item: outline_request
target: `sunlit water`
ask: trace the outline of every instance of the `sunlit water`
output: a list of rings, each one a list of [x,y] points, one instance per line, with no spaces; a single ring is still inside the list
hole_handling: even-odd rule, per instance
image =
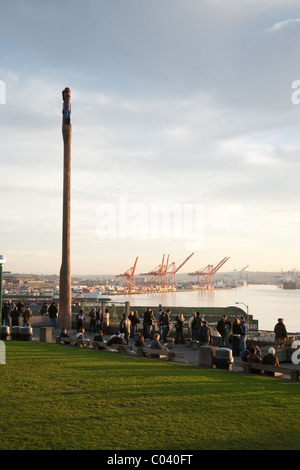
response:
[[[278,318],[283,318],[288,332],[300,332],[300,289],[292,290],[285,290],[272,285],[251,285],[229,289],[216,289],[212,291],[178,292],[174,293],[152,294],[142,294],[127,296],[118,296],[113,300],[124,301],[128,300],[132,306],[149,306],[154,307],[160,305],[172,307],[173,306],[196,307],[222,307],[233,306],[238,302],[242,302],[248,306],[249,312],[258,322],[258,326],[260,330],[273,330]],[[238,306],[246,311],[246,307],[242,304]]]

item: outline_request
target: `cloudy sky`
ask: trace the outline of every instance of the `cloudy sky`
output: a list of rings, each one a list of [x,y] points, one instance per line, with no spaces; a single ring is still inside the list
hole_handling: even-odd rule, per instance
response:
[[[300,106],[293,98],[293,82],[300,79],[299,45],[300,37],[300,6],[297,0],[85,0],[0,0],[0,136],[1,208],[0,252],[7,257],[6,269],[14,272],[59,273],[61,257],[62,183],[63,148],[61,125],[62,90],[67,86],[72,89],[72,274],[115,274],[126,271],[139,255],[137,272],[145,272],[159,265],[163,254],[168,254],[177,267],[191,252],[195,253],[181,272],[189,272],[230,257],[223,270],[241,269],[248,264],[251,271],[300,269],[299,235],[300,231],[299,163],[300,159]],[[158,208],[162,208],[164,225],[150,215]]]

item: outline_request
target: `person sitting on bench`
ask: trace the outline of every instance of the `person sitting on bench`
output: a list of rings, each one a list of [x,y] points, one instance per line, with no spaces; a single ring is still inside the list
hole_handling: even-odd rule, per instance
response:
[[[265,355],[262,360],[262,364],[270,365],[279,367],[279,361],[275,354],[276,350],[272,347],[268,349],[268,354]],[[273,377],[275,376],[275,372],[269,371],[265,371],[265,375],[273,376]]]

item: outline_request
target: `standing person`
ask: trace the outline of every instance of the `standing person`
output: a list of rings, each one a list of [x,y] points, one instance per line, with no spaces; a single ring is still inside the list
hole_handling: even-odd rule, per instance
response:
[[[274,328],[275,336],[275,340],[276,346],[283,347],[285,342],[287,339],[287,331],[282,318],[279,318],[277,323]]]
[[[268,349],[268,354],[263,357],[262,360],[262,364],[270,365],[279,367],[279,361],[275,354],[276,350],[272,347]],[[270,371],[265,371],[265,375],[272,376],[276,375],[275,374],[274,372]]]
[[[103,321],[102,319],[103,325],[103,332],[107,334],[108,333],[108,329],[110,322],[110,317],[108,309],[105,309],[104,313],[103,314]]]
[[[120,332],[124,334],[124,338],[127,345],[129,342],[129,338],[131,327],[131,323],[128,317],[128,314],[124,313],[123,316],[123,317],[120,323]]]
[[[21,316],[24,313],[25,307],[24,303],[20,300],[19,301],[17,305],[18,310]]]
[[[79,313],[78,313],[76,317],[77,327],[77,332],[81,332],[79,331],[84,328],[84,326],[86,318],[83,310],[81,309]]]
[[[55,302],[54,303],[53,301],[48,310],[48,314],[50,319],[51,325],[54,329],[57,329],[58,325],[58,308]]]
[[[47,315],[48,313],[49,307],[47,303],[48,302],[44,302],[41,308],[40,313],[43,317],[43,315]]]
[[[130,316],[131,326],[131,337],[133,338],[135,333],[139,332],[138,331],[138,325],[140,322],[139,315],[137,310],[131,312],[131,318]]]
[[[229,334],[231,327],[231,323],[228,319],[226,314],[224,314],[217,324],[217,330],[221,336],[221,346],[224,347],[224,346],[228,347],[229,345]]]
[[[14,310],[12,310],[11,314],[12,326],[19,326],[19,318],[21,315],[17,307],[15,307]]]
[[[208,322],[205,320],[203,320],[202,324],[199,331],[199,346],[207,345],[211,344],[211,331],[209,327],[208,326]]]
[[[27,306],[23,314],[23,320],[24,326],[29,326],[31,324],[32,312],[29,306]]]
[[[167,309],[165,319],[165,323],[166,327],[165,332],[165,337],[167,340],[167,337],[169,334],[170,329],[171,325],[171,310],[169,309]]]
[[[246,342],[247,338],[248,330],[247,324],[244,317],[242,315],[240,318],[240,324],[243,331],[241,335],[240,342],[240,347],[241,353],[244,353],[246,350]]]
[[[156,319],[158,330],[159,335],[161,336],[162,334],[163,324],[163,320],[164,312],[162,308],[161,309],[160,307],[159,312],[156,318]]]
[[[194,319],[194,317],[195,319],[197,315],[195,311],[192,316],[190,318],[188,322],[188,335],[191,336],[192,336],[192,323]]]
[[[96,331],[96,319],[97,317],[96,308],[94,308],[90,311],[89,315],[90,319],[90,324],[89,333],[93,332],[92,331],[92,329],[94,334]]]
[[[12,310],[10,301],[6,301],[2,308],[2,323],[6,326],[10,326],[10,317]]]
[[[200,312],[196,312],[196,316],[193,320],[191,325],[192,331],[192,340],[194,341],[198,341],[199,332],[201,327],[202,320],[200,316]]]
[[[185,343],[183,335],[183,326],[185,319],[183,315],[184,314],[180,314],[176,317],[175,330],[176,328],[175,344],[178,344],[180,341],[182,344],[186,344]]]
[[[240,354],[240,346],[241,336],[243,332],[243,330],[240,324],[240,320],[237,318],[235,318],[235,319],[232,326],[232,344],[233,356],[239,356]]]
[[[150,338],[150,334],[151,328],[153,324],[154,320],[153,312],[152,312],[151,308],[149,308],[144,312],[143,325],[143,335],[145,339],[148,338]]]
[[[99,330],[103,331],[103,317],[101,309],[98,309],[96,312],[96,328],[97,332]]]

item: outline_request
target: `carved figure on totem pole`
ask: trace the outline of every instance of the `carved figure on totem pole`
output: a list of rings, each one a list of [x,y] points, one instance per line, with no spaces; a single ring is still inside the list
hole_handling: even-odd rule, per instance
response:
[[[66,87],[62,92],[63,102],[63,108],[62,112],[63,116],[63,124],[65,124],[70,125],[71,123],[71,101],[70,103],[71,97],[71,89]]]

